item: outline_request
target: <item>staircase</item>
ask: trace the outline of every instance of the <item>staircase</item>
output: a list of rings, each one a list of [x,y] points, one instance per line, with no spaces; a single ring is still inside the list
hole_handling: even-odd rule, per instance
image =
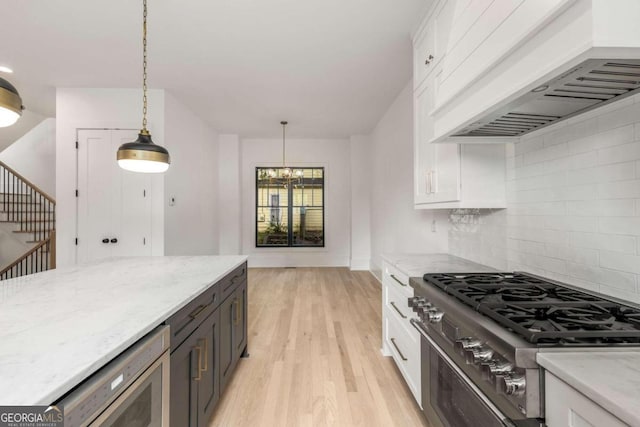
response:
[[[14,260],[0,270],[0,280],[22,276],[55,268],[56,263],[55,236],[55,200],[40,190],[32,183],[4,163],[0,161],[0,223],[7,226],[16,237],[21,237],[27,249]]]

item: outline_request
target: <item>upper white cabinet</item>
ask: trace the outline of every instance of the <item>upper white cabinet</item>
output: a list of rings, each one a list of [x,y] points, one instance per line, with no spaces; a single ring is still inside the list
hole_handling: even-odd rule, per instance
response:
[[[495,144],[474,147],[460,146],[453,144],[434,144],[430,143],[434,136],[434,117],[432,113],[437,99],[435,95],[437,77],[441,76],[446,59],[446,47],[452,33],[449,30],[452,22],[457,23],[470,21],[469,12],[475,2],[471,0],[465,1],[444,1],[437,5],[426,19],[426,23],[416,35],[414,42],[414,84],[414,207],[421,209],[456,208],[506,208],[505,183],[505,146]]]
[[[433,127],[429,142],[461,142],[460,138],[449,138],[491,113],[496,112],[548,81],[561,76],[590,58],[627,59],[640,58],[640,32],[637,25],[640,20],[640,2],[632,0],[439,0],[431,9],[414,37],[414,90],[418,91],[430,79],[428,86],[432,97],[429,113]],[[484,143],[487,139],[464,137],[467,143]],[[495,138],[491,142],[506,142],[514,140]]]

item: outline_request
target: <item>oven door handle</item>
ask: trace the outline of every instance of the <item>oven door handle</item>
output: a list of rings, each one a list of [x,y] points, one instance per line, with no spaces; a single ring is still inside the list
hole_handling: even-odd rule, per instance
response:
[[[438,354],[458,376],[478,397],[488,408],[505,426],[515,426],[512,421],[499,410],[484,394],[467,376],[443,350],[432,339],[423,328],[419,320],[414,318],[409,321],[414,327]]]

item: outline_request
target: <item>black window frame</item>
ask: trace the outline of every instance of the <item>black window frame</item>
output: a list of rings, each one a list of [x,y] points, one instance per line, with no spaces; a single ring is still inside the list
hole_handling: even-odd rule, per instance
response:
[[[325,175],[325,167],[321,166],[300,166],[296,167],[290,166],[255,166],[255,193],[254,214],[255,232],[254,239],[256,248],[326,248],[325,216],[326,212],[325,197],[326,184]],[[288,202],[286,207],[287,211],[287,245],[271,245],[259,244],[258,215],[259,202],[259,171],[272,169],[274,170],[283,169],[288,168],[292,171],[299,169],[307,169],[322,170],[322,245],[307,245],[293,244],[293,212],[294,208],[299,208],[304,206],[293,206],[293,186],[287,188]]]

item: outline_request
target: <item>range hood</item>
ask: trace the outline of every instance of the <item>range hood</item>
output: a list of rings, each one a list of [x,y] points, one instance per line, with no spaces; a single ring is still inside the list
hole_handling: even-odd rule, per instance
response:
[[[518,137],[573,116],[624,98],[640,91],[640,59],[589,59],[541,85],[497,110],[491,112],[453,135],[457,137]]]

